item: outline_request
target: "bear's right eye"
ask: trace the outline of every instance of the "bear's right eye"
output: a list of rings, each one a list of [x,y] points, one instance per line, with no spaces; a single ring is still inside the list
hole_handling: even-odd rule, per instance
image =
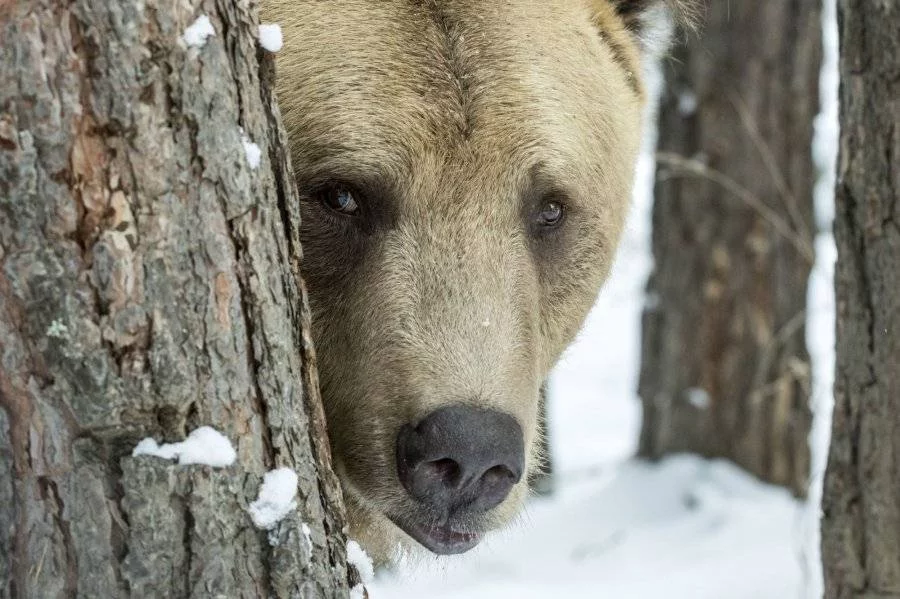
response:
[[[551,200],[544,204],[538,214],[537,219],[538,224],[543,227],[554,227],[560,224],[564,216],[564,212],[562,204],[559,202]]]
[[[335,186],[329,186],[320,192],[320,200],[329,209],[342,215],[351,216],[358,214],[360,207],[352,191],[344,186],[337,185]]]

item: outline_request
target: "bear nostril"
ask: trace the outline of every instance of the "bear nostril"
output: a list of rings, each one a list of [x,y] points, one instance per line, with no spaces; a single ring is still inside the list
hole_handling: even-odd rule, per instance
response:
[[[462,481],[461,469],[456,461],[448,458],[444,458],[428,462],[422,465],[431,471],[431,475],[445,487],[456,488]]]
[[[485,472],[482,476],[483,483],[491,485],[509,483],[507,482],[516,483],[520,477],[515,475],[510,469],[502,465],[496,465]]]
[[[502,502],[512,487],[521,477],[516,475],[507,467],[502,465],[497,465],[490,468],[483,474],[478,482],[478,491],[471,506],[477,509],[485,511]]]

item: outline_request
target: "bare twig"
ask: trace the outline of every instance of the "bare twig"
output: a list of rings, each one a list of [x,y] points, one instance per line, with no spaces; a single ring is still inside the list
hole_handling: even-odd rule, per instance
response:
[[[761,357],[754,376],[753,386],[750,395],[751,397],[758,393],[763,393],[766,388],[770,386],[765,384],[765,380],[768,375],[777,355],[779,351],[803,326],[806,320],[806,310],[800,310],[787,322],[782,326],[776,334],[766,345],[763,349]]]
[[[676,170],[669,176],[676,176],[680,174],[702,178],[717,184],[755,211],[762,218],[771,225],[773,229],[791,243],[795,248],[811,265],[814,261],[814,249],[810,238],[803,236],[797,232],[775,211],[749,190],[727,175],[697,160],[686,158],[678,154],[670,152],[657,152],[656,157],[658,163]]]
[[[740,95],[736,91],[732,91],[728,96],[742,124],[761,157],[763,162],[778,190],[787,209],[796,230],[805,238],[811,238],[811,234],[805,220],[800,212],[796,197],[788,184],[786,178],[765,138],[761,135],[755,119]]]

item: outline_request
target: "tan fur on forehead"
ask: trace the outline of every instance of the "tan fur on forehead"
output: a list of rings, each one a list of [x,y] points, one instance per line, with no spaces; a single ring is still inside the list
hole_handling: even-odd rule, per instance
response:
[[[339,96],[342,108],[352,108],[363,88],[356,82],[378,83],[368,88],[378,94],[376,101],[384,101],[381,112],[367,119],[366,126],[377,127],[382,121],[395,128],[393,107],[415,110],[432,126],[442,126],[449,117],[464,121],[472,118],[473,105],[488,94],[498,95],[498,105],[526,102],[530,98],[541,101],[563,90],[553,89],[548,74],[560,80],[565,74],[553,74],[554,58],[573,62],[585,75],[588,68],[607,80],[611,89],[601,90],[606,97],[617,94],[614,80],[623,74],[609,71],[610,64],[597,54],[603,48],[588,46],[589,27],[564,32],[559,40],[559,25],[578,11],[573,8],[592,4],[587,0],[524,1],[478,4],[457,1],[429,2],[349,0],[336,6],[324,1],[320,10],[359,16],[357,21],[341,20],[339,15],[314,14],[315,21],[306,26],[301,22],[310,10],[305,1],[269,0],[263,4],[264,15],[282,24],[288,46],[277,56],[280,98],[288,94],[310,101],[320,92],[328,92],[330,100]],[[615,42],[614,53],[623,51],[635,60],[634,44],[614,19],[608,3],[603,0],[604,22]],[[281,101],[287,127],[311,123],[295,102]],[[332,54],[331,36],[341,36],[347,56]],[[310,90],[290,86],[301,78],[321,84]],[[542,63],[525,64],[524,44]],[[512,125],[496,133],[519,135],[521,128]],[[377,131],[360,131],[356,121],[353,133],[361,138]],[[291,40],[292,33],[300,33],[317,39]],[[434,131],[412,129],[405,132],[424,136]],[[459,131],[471,129],[471,123],[454,123]],[[355,40],[366,40],[366,49],[358,48]],[[522,147],[533,140],[513,139]],[[366,64],[366,71],[356,71],[357,64]],[[309,60],[308,52],[315,52],[316,62]],[[333,78],[334,73],[342,73],[342,79]],[[368,54],[362,59],[358,55],[362,50]],[[404,139],[413,144],[421,139]]]
[[[632,31],[628,28],[628,23],[617,11],[613,4],[606,0],[595,0],[592,2],[593,20],[599,33],[609,45],[617,59],[630,75],[632,83],[639,92],[643,94],[643,87],[638,76],[641,68],[641,56]]]

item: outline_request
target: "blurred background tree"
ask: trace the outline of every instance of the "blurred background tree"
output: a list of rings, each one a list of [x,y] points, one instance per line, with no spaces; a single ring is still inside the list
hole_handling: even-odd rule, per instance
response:
[[[639,392],[643,406],[643,424],[639,447],[640,456],[656,459],[675,452],[694,452],[705,456],[728,458],[764,480],[786,486],[799,496],[806,494],[810,467],[810,368],[804,333],[807,281],[813,261],[813,186],[815,175],[811,150],[813,119],[818,110],[818,81],[821,58],[820,0],[735,0],[707,3],[701,36],[691,36],[664,65],[665,81],[659,115],[659,147],[652,238],[655,266],[648,285],[648,305],[643,317],[642,358]]]

